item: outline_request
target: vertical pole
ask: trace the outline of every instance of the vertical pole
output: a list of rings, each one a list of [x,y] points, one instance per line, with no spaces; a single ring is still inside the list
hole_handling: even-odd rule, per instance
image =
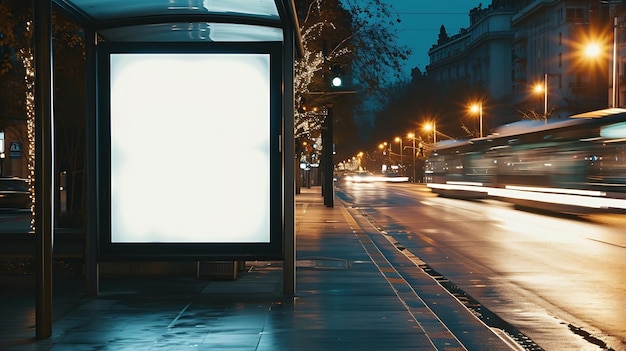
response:
[[[282,155],[283,165],[283,256],[283,293],[287,295],[294,295],[296,291],[296,244],[295,221],[295,145],[294,128],[295,96],[294,87],[295,43],[294,33],[290,30],[284,30],[283,65],[283,119]]]
[[[546,72],[543,76],[543,122],[544,124],[548,123],[548,75]]]
[[[323,189],[324,201],[325,206],[330,207],[334,207],[334,190],[333,171],[334,167],[333,154],[333,123],[332,104],[326,107],[326,116],[322,130],[322,143],[323,147],[322,151],[323,171],[323,179],[324,185]]]
[[[416,150],[415,139],[416,135],[417,134],[413,133],[413,182],[416,183],[416,156],[417,148]]]
[[[482,139],[483,135],[483,107],[482,102],[480,102],[479,107],[480,126],[480,136]]]
[[[619,42],[618,35],[618,24],[619,24],[617,15],[614,17],[613,46],[613,56],[612,79],[612,108],[618,108],[618,94],[619,90],[617,77],[618,73],[618,46]]]
[[[99,269],[97,259],[98,222],[98,198],[97,145],[96,147],[97,135],[96,119],[97,113],[97,99],[96,74],[97,70],[96,61],[96,33],[92,30],[86,29],[85,34],[86,70],[86,80],[85,84],[86,94],[85,133],[86,131],[86,157],[85,162],[86,166],[87,198],[86,228],[84,248],[85,292],[87,296],[94,296],[99,294]]]
[[[400,165],[402,168],[403,160],[403,137],[400,137]]]
[[[50,337],[52,333],[52,272],[53,218],[54,211],[53,202],[54,167],[53,152],[53,84],[52,45],[52,7],[51,0],[34,1],[33,11],[34,19],[33,36],[34,50],[35,85],[34,90],[35,120],[35,220],[37,279],[36,324],[36,337],[40,339]]]
[[[436,136],[436,123],[437,122],[433,121],[433,143],[435,144],[437,143]]]

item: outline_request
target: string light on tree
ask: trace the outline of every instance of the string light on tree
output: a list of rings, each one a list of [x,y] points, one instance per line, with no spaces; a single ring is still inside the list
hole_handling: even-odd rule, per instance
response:
[[[27,126],[28,140],[28,178],[31,202],[31,230],[34,230],[35,224],[35,191],[34,187],[35,169],[35,115],[34,92],[34,85],[35,73],[33,65],[34,58],[31,49],[20,49],[20,54],[25,71],[26,97]],[[31,22],[27,22],[27,30],[30,31],[31,26]]]

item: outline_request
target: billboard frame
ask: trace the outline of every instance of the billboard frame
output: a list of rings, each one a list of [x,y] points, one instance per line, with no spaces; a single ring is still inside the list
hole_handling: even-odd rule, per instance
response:
[[[282,42],[199,43],[193,42],[176,43],[144,42],[102,42],[97,45],[97,120],[96,125],[98,204],[99,260],[253,260],[283,259],[283,213],[282,154],[281,145],[283,97],[283,73]],[[111,55],[120,53],[139,54],[266,54],[270,57],[269,87],[270,97],[269,146],[269,210],[269,242],[221,242],[209,241],[187,242],[113,242],[112,237],[112,197],[111,186],[112,182],[111,145]],[[245,221],[246,213],[233,213],[232,218]],[[240,197],[244,202],[246,194],[241,194],[234,191],[231,196]],[[234,219],[231,224],[234,231],[240,223]],[[207,232],[211,231],[211,223],[199,223],[205,225]],[[208,204],[207,211],[211,210],[212,206],[220,206],[220,203]],[[217,233],[225,235],[229,233]]]

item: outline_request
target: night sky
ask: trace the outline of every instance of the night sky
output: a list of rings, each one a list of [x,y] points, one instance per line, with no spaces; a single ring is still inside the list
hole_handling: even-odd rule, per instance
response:
[[[398,13],[402,21],[398,26],[399,44],[409,48],[414,52],[406,64],[406,73],[410,74],[412,68],[418,67],[424,72],[429,63],[428,50],[436,43],[441,25],[444,25],[449,36],[458,34],[460,29],[469,27],[469,11],[480,4],[481,0],[452,0],[434,1],[412,0],[386,0]],[[482,1],[483,8],[489,5],[491,1]]]

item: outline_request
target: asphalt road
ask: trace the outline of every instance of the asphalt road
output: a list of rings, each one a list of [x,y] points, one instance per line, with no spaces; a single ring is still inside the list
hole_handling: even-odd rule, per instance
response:
[[[626,297],[624,293],[626,289],[626,216],[594,216],[585,218],[537,213],[518,210],[507,204],[494,201],[467,201],[434,196],[423,185],[376,183],[346,183],[338,182],[337,194],[353,212],[365,216],[384,235],[388,235],[402,247],[457,286],[465,293],[527,336],[543,350],[626,350]]]

